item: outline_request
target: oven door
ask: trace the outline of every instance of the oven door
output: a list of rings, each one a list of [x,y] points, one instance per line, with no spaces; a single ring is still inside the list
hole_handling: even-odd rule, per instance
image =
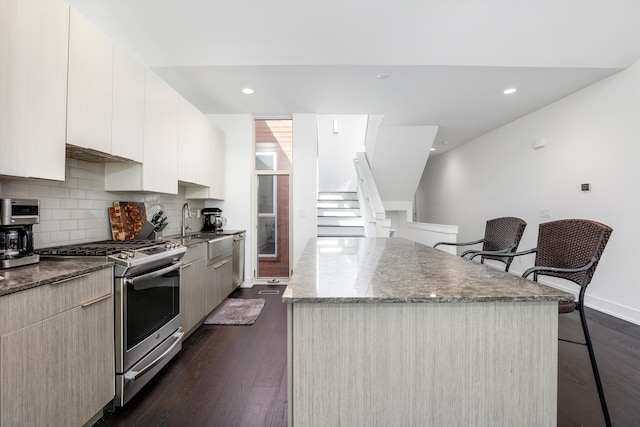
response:
[[[177,331],[180,326],[180,262],[173,262],[150,271],[141,272],[135,275],[116,278],[116,305],[115,309],[116,331],[116,374],[122,374],[126,372],[141,359]]]

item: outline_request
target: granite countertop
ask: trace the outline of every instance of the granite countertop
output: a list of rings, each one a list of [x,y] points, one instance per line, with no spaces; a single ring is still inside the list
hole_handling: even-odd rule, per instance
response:
[[[59,281],[113,266],[113,261],[89,259],[57,260],[42,260],[38,263],[25,266],[2,270],[0,270],[0,296]]]
[[[406,239],[394,237],[390,238],[316,238],[310,239],[301,256],[282,298],[285,303],[376,303],[380,302],[399,303],[405,302],[436,303],[516,301],[570,301],[574,299],[573,295],[494,268],[471,261]]]

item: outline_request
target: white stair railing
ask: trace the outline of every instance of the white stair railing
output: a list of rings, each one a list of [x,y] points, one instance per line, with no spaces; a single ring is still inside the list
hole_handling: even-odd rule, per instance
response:
[[[358,179],[358,194],[365,223],[365,230],[367,237],[390,237],[391,222],[386,216],[385,209],[377,189],[370,166],[365,152],[358,152],[354,161],[354,163]]]

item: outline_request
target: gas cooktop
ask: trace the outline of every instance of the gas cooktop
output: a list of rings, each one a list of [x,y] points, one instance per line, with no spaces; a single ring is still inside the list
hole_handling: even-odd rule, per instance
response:
[[[122,266],[126,268],[139,267],[151,268],[155,265],[177,261],[186,253],[186,248],[177,241],[169,240],[130,240],[126,241],[106,240],[96,242],[58,246],[39,249],[35,251],[43,259],[67,259],[91,257],[114,261],[117,266]]]
[[[122,241],[112,240],[104,240],[104,241],[76,244],[65,245],[38,249],[34,252],[44,257],[104,257],[126,251],[133,251],[156,246],[164,246],[168,241],[154,240],[126,240]]]

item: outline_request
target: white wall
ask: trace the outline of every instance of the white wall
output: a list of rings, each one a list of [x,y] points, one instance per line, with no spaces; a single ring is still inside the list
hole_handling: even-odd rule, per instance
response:
[[[373,175],[382,200],[389,211],[388,202],[412,202],[417,189],[438,128],[437,126],[379,126],[373,158],[369,158]]]
[[[356,191],[357,181],[353,160],[356,153],[364,151],[364,144],[367,125],[367,115],[318,115],[318,169],[319,191]],[[333,120],[340,120],[340,130],[338,134],[333,134]]]
[[[293,169],[292,173],[293,209],[293,215],[292,219],[294,229],[292,241],[293,247],[293,267],[294,269],[309,238],[317,236],[317,216],[316,212],[318,180],[317,162],[318,146],[318,120],[316,115],[310,114],[293,114]]]
[[[452,151],[430,159],[424,173],[417,198],[418,220],[425,222],[454,224],[459,226],[458,242],[482,238],[486,220],[497,216],[515,216],[523,218],[528,224],[519,248],[526,249],[536,246],[538,223],[563,218],[586,218],[602,222],[612,227],[614,231],[589,288],[586,303],[590,306],[640,325],[640,287],[636,282],[637,245],[640,240],[640,200],[638,196],[640,147],[640,62],[628,69],[520,119],[482,136]],[[523,262],[515,260],[510,270],[519,274],[533,264],[533,257],[529,256]],[[532,148],[532,141],[545,137],[546,147],[536,150]],[[580,189],[580,183],[591,183],[592,191],[583,193]],[[540,210],[549,210],[550,217],[539,217]]]

